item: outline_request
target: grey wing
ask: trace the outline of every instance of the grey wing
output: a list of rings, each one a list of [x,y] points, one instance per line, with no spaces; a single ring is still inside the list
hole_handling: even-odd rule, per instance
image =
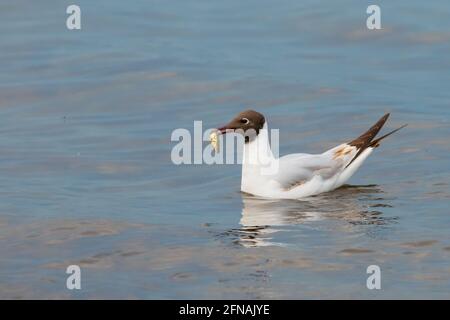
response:
[[[324,179],[328,179],[340,173],[345,169],[345,165],[349,162],[356,151],[356,148],[344,144],[329,150],[321,154],[303,154],[305,153],[292,154],[279,158],[279,168],[278,173],[274,176],[274,180],[281,184],[284,188],[288,188],[305,183],[312,179],[316,176],[320,176]]]
[[[317,176],[327,179],[345,172],[350,174],[358,167],[351,168],[350,164],[360,156],[367,148],[376,148],[381,140],[394,133],[407,125],[404,125],[388,133],[377,139],[374,139],[389,117],[389,112],[381,118],[367,131],[359,137],[350,142],[339,145],[321,154],[316,155],[306,154],[292,154],[280,158],[278,172],[274,178],[283,186],[290,188],[291,186],[300,184],[308,181]]]

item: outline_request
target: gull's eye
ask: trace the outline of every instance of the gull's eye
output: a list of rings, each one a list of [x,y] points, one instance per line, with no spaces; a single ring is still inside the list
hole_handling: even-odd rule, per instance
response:
[[[246,118],[242,118],[241,120],[240,118],[240,122],[243,124],[248,124],[249,122],[250,121]]]

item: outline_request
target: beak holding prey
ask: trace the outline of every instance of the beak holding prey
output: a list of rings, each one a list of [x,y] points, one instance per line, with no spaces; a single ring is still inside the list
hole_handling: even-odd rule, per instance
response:
[[[224,134],[225,134],[228,132],[233,132],[234,130],[235,129],[231,129],[226,126],[219,128],[214,130],[210,135],[209,138],[210,142],[214,149],[216,153],[218,153],[220,149],[220,146],[219,135]]]

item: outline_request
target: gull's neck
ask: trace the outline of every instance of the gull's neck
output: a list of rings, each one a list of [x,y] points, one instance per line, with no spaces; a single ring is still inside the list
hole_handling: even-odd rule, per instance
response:
[[[267,123],[265,123],[257,136],[253,140],[248,142],[244,144],[243,160],[243,164],[252,165],[267,165],[269,161],[273,160],[273,155],[270,147],[268,129]]]
[[[271,166],[274,159],[274,157],[270,147],[268,126],[266,122],[255,139],[244,144],[243,160],[242,165],[242,171],[241,190],[247,192],[252,191],[260,182],[264,181],[264,169]]]

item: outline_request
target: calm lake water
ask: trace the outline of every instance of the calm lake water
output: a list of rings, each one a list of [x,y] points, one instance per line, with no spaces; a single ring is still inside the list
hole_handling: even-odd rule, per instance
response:
[[[230,298],[254,299],[389,298],[450,298],[450,163],[450,3],[446,1],[376,1],[382,10],[382,31],[368,31],[365,26],[367,1],[208,1],[34,1],[17,0],[0,3],[0,175],[0,298],[76,299],[115,298],[175,299]],[[227,122],[235,113],[250,107],[266,114],[270,127],[280,129],[281,155],[294,152],[320,152],[360,135],[385,112],[392,112],[388,129],[408,122],[409,126],[390,138],[372,155],[345,188],[301,201],[270,201],[240,194],[240,166],[174,165],[170,159],[172,131],[177,128],[193,129],[194,120],[202,120],[206,129]],[[82,31],[66,30],[66,6],[75,2],[82,8]],[[82,290],[66,290],[66,266],[77,263],[82,269]],[[380,265],[382,275],[382,290],[366,289],[367,266]]]

